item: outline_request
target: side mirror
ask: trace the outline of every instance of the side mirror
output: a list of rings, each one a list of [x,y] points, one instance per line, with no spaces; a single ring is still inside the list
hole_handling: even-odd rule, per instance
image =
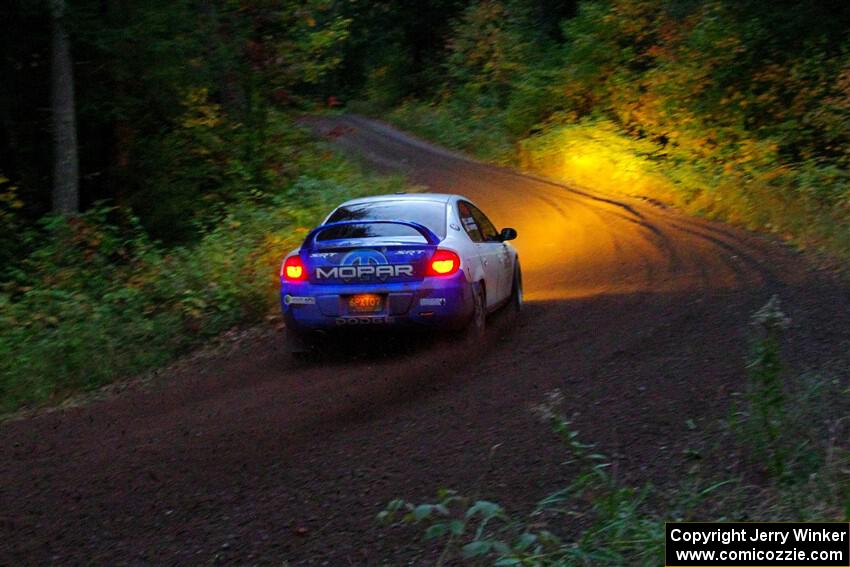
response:
[[[500,239],[502,242],[512,240],[517,238],[517,231],[513,228],[502,228],[500,235]]]

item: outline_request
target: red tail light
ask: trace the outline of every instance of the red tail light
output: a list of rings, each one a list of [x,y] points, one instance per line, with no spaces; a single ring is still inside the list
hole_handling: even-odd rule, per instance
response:
[[[460,257],[453,251],[438,249],[434,254],[431,259],[428,266],[428,275],[435,276],[448,276],[457,272],[460,267]]]
[[[286,259],[281,268],[280,277],[288,281],[303,281],[307,279],[307,275],[306,270],[299,256],[295,255]]]

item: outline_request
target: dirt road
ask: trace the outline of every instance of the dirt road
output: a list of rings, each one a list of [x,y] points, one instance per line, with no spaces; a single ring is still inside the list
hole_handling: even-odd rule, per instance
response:
[[[98,563],[113,564],[195,564],[216,562],[341,565],[427,563],[417,532],[377,528],[373,517],[391,497],[427,498],[443,485],[497,499],[514,508],[524,508],[570,478],[558,443],[527,409],[553,388],[560,388],[582,437],[615,458],[618,474],[632,480],[669,481],[694,433],[684,422],[691,418],[700,429],[723,415],[732,393],[742,387],[749,315],[777,292],[794,322],[785,346],[787,359],[799,368],[847,359],[850,294],[846,283],[808,268],[804,258],[781,245],[726,226],[694,219],[635,200],[596,195],[465,160],[362,118],[313,120],[316,130],[333,133],[335,142],[383,170],[398,170],[435,191],[463,193],[479,203],[498,225],[517,228],[528,303],[519,323],[496,323],[482,352],[471,353],[445,343],[402,346],[362,356],[337,356],[315,364],[295,365],[281,349],[279,335],[257,339],[237,352],[198,361],[167,376],[153,387],[132,389],[108,400],[0,425],[0,564]]]

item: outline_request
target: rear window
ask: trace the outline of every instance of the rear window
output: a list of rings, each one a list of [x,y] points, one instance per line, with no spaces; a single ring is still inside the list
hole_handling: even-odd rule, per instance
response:
[[[334,211],[326,223],[371,220],[397,220],[418,223],[428,228],[442,239],[446,234],[446,204],[441,202],[427,201],[398,200],[370,202],[343,206]],[[358,224],[342,227],[332,228],[321,232],[316,239],[320,241],[340,239],[382,237],[424,238],[414,228],[402,225],[384,224]]]
[[[425,237],[418,231],[412,227],[401,225],[377,224],[355,224],[351,225],[333,227],[320,231],[316,236],[316,241],[344,240],[374,238],[384,238],[386,237],[402,239],[406,241],[412,240],[418,242],[426,242]]]

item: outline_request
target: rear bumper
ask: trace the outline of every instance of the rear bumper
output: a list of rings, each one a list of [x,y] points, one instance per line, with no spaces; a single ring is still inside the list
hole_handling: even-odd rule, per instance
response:
[[[460,328],[468,322],[473,310],[473,298],[470,284],[466,281],[465,272],[461,271],[450,277],[426,277],[420,282],[329,285],[319,285],[306,282],[286,282],[281,286],[280,299],[283,316],[287,327],[300,331],[366,328],[418,327],[447,328]],[[368,314],[354,313],[349,310],[347,298],[352,295],[361,293],[378,294],[385,296],[382,311]]]

